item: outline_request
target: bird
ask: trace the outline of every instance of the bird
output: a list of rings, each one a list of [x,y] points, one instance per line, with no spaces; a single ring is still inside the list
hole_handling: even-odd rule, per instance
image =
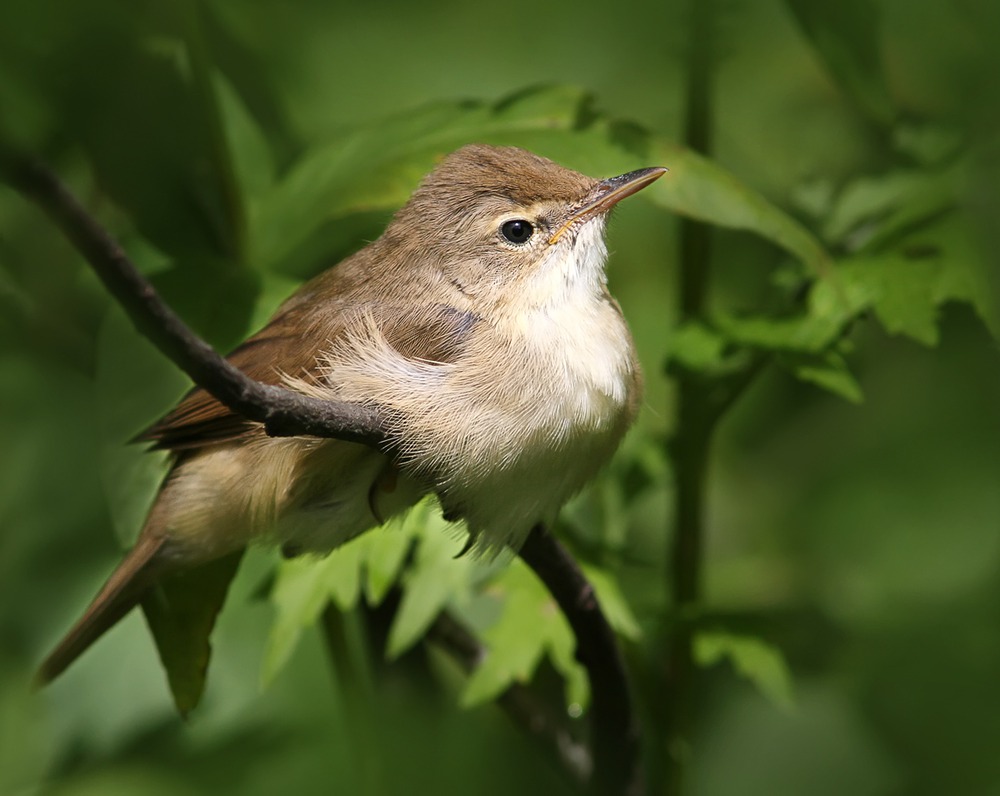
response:
[[[379,238],[305,284],[280,306],[268,323],[231,353],[227,359],[253,379],[317,397],[377,407],[389,443],[384,450],[338,439],[267,436],[262,425],[239,416],[202,389],[192,389],[175,408],[136,438],[172,454],[170,467],[136,541],[82,615],[38,668],[37,683],[49,683],[140,603],[157,637],[155,588],[169,582],[188,600],[203,599],[194,584],[200,572],[208,584],[220,566],[231,575],[240,552],[250,544],[276,544],[290,554],[327,553],[435,493],[445,518],[465,521],[471,549],[484,556],[519,547],[535,525],[551,523],[561,507],[606,464],[637,415],[643,381],[629,327],[607,287],[605,230],[608,213],[617,202],[659,179],[667,169],[653,166],[606,179],[594,179],[520,148],[472,144],[445,156],[424,179]],[[206,597],[222,604],[225,584]]]

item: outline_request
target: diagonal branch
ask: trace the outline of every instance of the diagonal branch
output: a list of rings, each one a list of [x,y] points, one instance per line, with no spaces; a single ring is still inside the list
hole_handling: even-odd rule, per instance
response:
[[[197,384],[235,412],[251,420],[263,423],[268,434],[275,436],[321,436],[362,443],[374,447],[385,447],[387,440],[377,410],[364,405],[314,399],[292,391],[252,380],[228,362],[189,329],[171,308],[167,306],[113,238],[87,212],[51,171],[35,161],[0,149],[0,172],[11,185],[41,208],[87,260],[109,291],[124,309],[138,330],[150,340]]]
[[[295,392],[257,382],[239,371],[194,334],[161,298],[112,237],[91,217],[53,173],[39,163],[0,146],[0,176],[45,211],[85,258],[140,331],[200,386],[229,408],[247,418],[262,423],[272,436],[318,436],[352,441],[392,452],[378,409],[363,405],[313,399]],[[639,794],[642,789],[639,764],[638,730],[632,707],[625,668],[613,633],[596,600],[593,589],[566,549],[540,526],[534,529],[519,553],[545,584],[568,620],[577,641],[577,656],[588,672],[592,689],[591,739],[593,770],[589,785],[592,794]],[[507,705],[512,712],[529,710],[528,702]],[[544,736],[552,730],[534,731]],[[504,697],[514,701],[516,694]]]
[[[534,743],[548,750],[551,757],[561,763],[563,771],[576,783],[585,783],[593,767],[589,750],[574,737],[553,712],[527,685],[515,683],[497,697],[496,702]],[[481,643],[446,610],[439,615],[428,631],[427,640],[446,651],[470,674],[478,667],[487,653]]]
[[[569,552],[543,526],[535,526],[519,554],[543,581],[569,622],[577,643],[576,657],[587,670],[592,692],[591,721],[591,740],[593,763],[590,792],[594,794],[615,794],[621,796],[634,796],[644,792],[639,761],[639,731],[632,705],[627,675],[614,633],[602,611],[592,587]]]

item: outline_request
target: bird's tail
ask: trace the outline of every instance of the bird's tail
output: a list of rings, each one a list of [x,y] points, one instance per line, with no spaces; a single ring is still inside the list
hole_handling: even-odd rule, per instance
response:
[[[35,677],[35,682],[40,686],[49,683],[59,675],[100,637],[137,605],[162,571],[164,560],[160,555],[165,542],[164,536],[144,533],[122,562],[115,570],[82,616],[68,632],[40,666]]]

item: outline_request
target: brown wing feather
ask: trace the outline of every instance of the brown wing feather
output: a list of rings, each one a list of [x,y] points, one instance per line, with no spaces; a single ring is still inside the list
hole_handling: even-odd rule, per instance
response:
[[[279,384],[284,375],[307,378],[319,372],[318,355],[343,332],[342,315],[331,311],[323,318],[297,297],[292,299],[270,324],[231,353],[227,359],[254,380],[269,384]],[[405,357],[440,363],[454,362],[464,352],[465,344],[480,318],[476,314],[443,305],[424,305],[406,309],[395,306],[374,307],[372,312],[386,340]],[[234,413],[201,388],[194,388],[170,413],[137,437],[136,441],[151,441],[154,448],[182,451],[236,439],[254,431],[259,425]]]
[[[200,387],[189,392],[173,410],[148,429],[136,437],[136,441],[151,441],[155,449],[185,450],[234,439],[246,434],[258,425],[233,412]],[[251,378],[267,384],[279,384],[283,373],[301,376],[315,368],[315,352],[304,347],[301,340],[278,334],[270,325],[258,335],[248,340],[232,352],[227,359]]]

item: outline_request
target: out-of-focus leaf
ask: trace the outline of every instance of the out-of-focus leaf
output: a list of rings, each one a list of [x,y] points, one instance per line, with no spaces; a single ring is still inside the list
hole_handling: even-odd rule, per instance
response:
[[[197,706],[202,696],[211,652],[210,635],[242,556],[240,551],[196,568],[160,580],[149,596],[143,599],[142,607],[155,640],[160,657],[165,669],[177,709],[184,717]]]
[[[824,236],[828,241],[845,243],[850,251],[877,251],[879,246],[920,220],[932,218],[956,203],[956,182],[960,173],[959,166],[944,171],[918,170],[896,171],[883,175],[862,177],[848,184],[840,194],[823,226]]]
[[[853,403],[860,403],[863,399],[862,389],[850,371],[842,355],[834,351],[819,355],[782,355],[778,360],[781,365],[792,372],[798,379],[814,384]]]
[[[678,327],[672,332],[669,342],[669,360],[688,370],[697,371],[718,371],[725,362],[724,352],[728,342],[725,337],[702,323],[694,322],[687,322]]]
[[[474,706],[493,699],[511,685],[529,681],[538,664],[546,653],[551,654],[554,665],[567,677],[567,696],[570,703],[586,704],[586,678],[580,666],[573,658],[575,643],[569,627],[550,594],[524,564],[518,560],[500,574],[491,584],[490,591],[504,601],[500,619],[482,635],[490,651],[467,682],[461,701],[464,706]]]
[[[273,76],[259,54],[246,47],[232,29],[226,10],[210,3],[201,4],[203,29],[216,65],[239,99],[240,103],[262,135],[267,134],[269,153],[268,162],[274,161],[284,166],[289,163],[298,145],[282,102],[283,98],[274,90]]]
[[[737,635],[721,632],[704,631],[697,634],[694,640],[693,654],[698,664],[704,667],[713,666],[727,657],[737,673],[751,681],[770,701],[783,710],[790,711],[795,707],[791,675],[784,657],[778,649],[757,637]]]
[[[150,453],[127,442],[169,408],[171,402],[183,392],[187,382],[186,377],[164,356],[158,354],[152,344],[137,332],[122,311],[111,307],[100,331],[97,354],[96,389],[104,439],[99,466],[116,535],[124,544],[131,544],[141,528],[147,511],[167,469],[166,456],[160,453]]]
[[[748,231],[773,242],[805,263],[814,274],[823,277],[830,272],[829,256],[816,238],[801,224],[720,166],[690,150],[660,139],[651,150],[659,162],[671,169],[670,173],[648,189],[648,197],[658,204],[674,212],[721,226]]]
[[[272,186],[275,177],[275,167],[268,143],[261,129],[250,115],[230,83],[221,76],[213,82],[224,123],[224,131],[233,169],[244,201],[249,202]]]
[[[725,170],[688,149],[634,129],[624,137],[621,124],[597,117],[582,126],[580,120],[589,114],[588,97],[577,89],[557,87],[527,92],[495,104],[474,103],[438,104],[388,120],[344,137],[304,157],[291,173],[258,205],[253,225],[253,260],[266,268],[279,263],[329,220],[339,215],[399,207],[441,156],[467,143],[476,142],[522,146],[594,176],[609,176],[649,165],[666,165],[671,171],[643,194],[661,207],[715,224],[750,231],[767,238],[802,260],[818,275],[827,273],[827,256],[820,244],[804,227]]]
[[[878,4],[872,0],[842,0],[836,3],[825,3],[812,0],[787,0],[787,4],[837,81],[865,114],[872,120],[884,127],[892,123],[895,113],[882,68],[881,41],[881,30]]]

